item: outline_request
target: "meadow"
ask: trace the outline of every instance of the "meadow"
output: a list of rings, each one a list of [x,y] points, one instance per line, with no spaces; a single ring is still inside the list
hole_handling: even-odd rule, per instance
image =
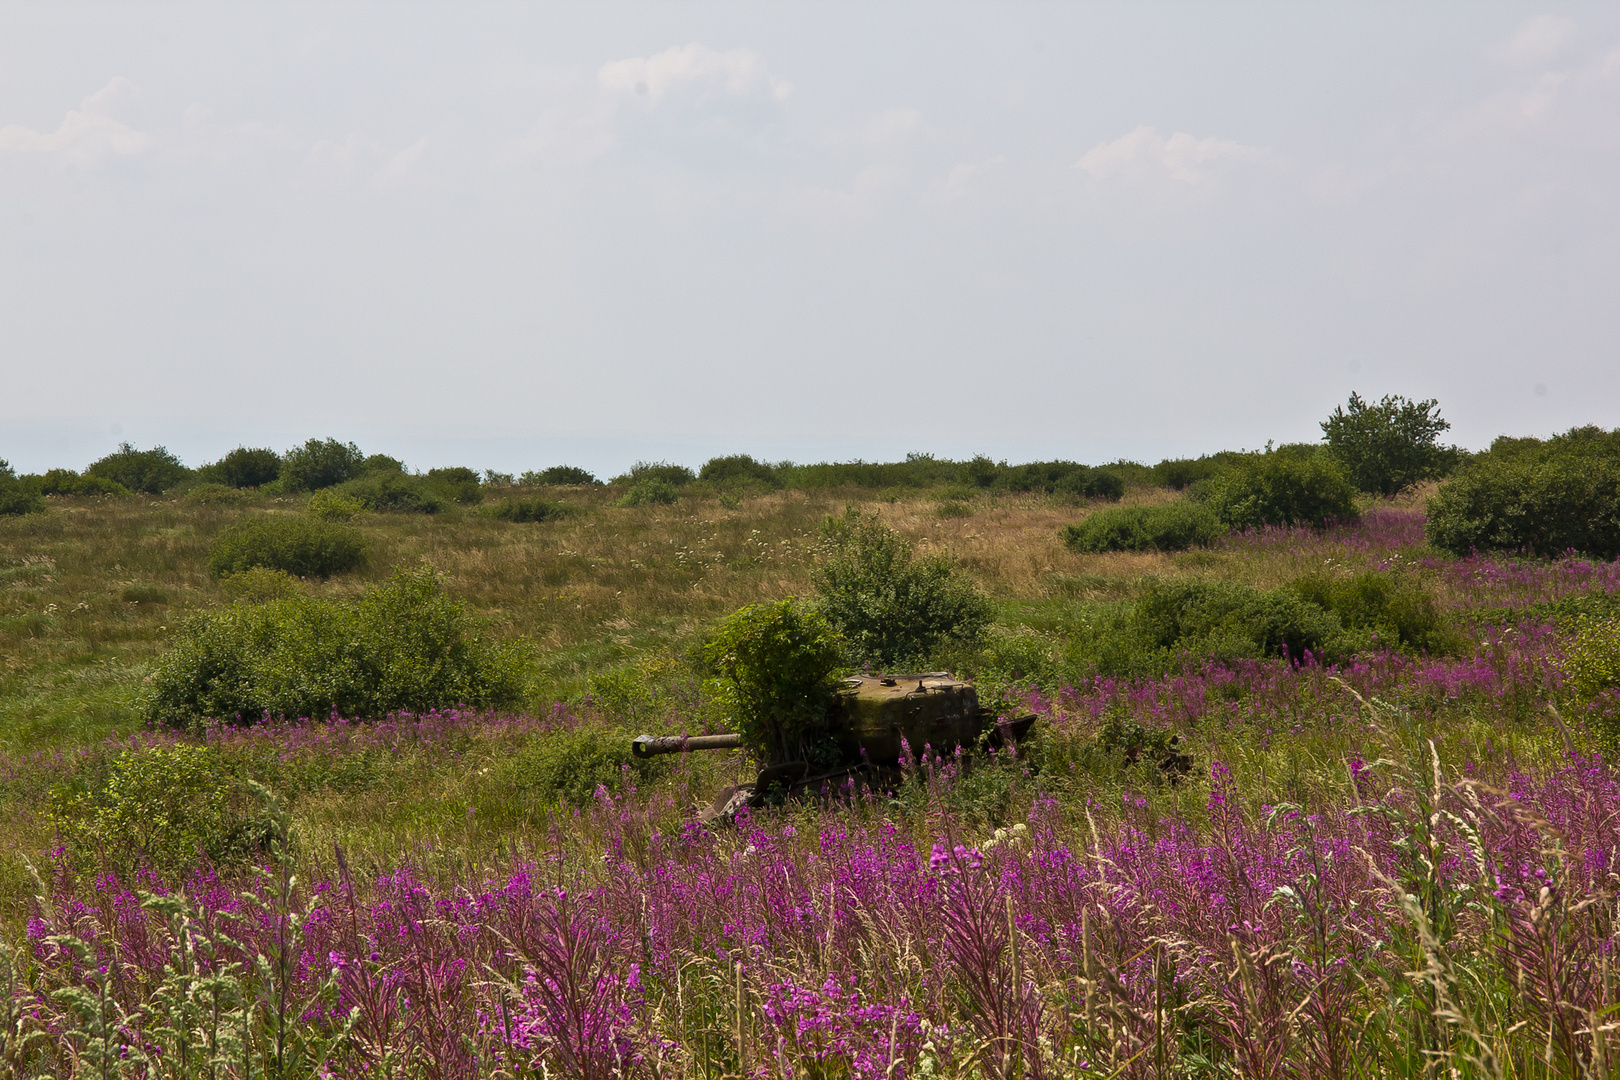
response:
[[[287,491],[52,496],[47,512],[0,518],[0,791],[4,1006],[0,1067],[11,1075],[888,1077],[1139,1076],[1607,1076],[1617,1050],[1613,954],[1620,784],[1607,762],[1614,694],[1576,694],[1571,656],[1616,610],[1620,564],[1599,556],[1437,551],[1424,528],[1434,482],[1358,498],[1354,521],[1232,530],[1190,551],[1078,551],[1063,530],[1115,509],[1185,503],[1142,471],[1113,503],[1075,491],[1002,490],[962,474],[918,484],[687,482],[674,501],[626,505],[625,486],[505,487],[430,514],[344,511],[369,553],[356,572],[292,582],[300,596],[355,599],[402,567],[430,566],[447,595],[525,658],[522,700],[498,711],[447,707],[371,719],[294,717],[178,728],[146,723],[142,694],[188,618],[251,600],[243,580],[208,573],[210,544],[246,520],[309,515],[316,496]],[[814,595],[827,518],[855,508],[946,563],[988,597],[994,620],[974,649],[942,650],[1001,712],[1035,712],[1035,734],[1015,750],[922,752],[892,790],[851,783],[705,826],[692,811],[751,770],[738,752],[635,762],[629,735],[720,729],[698,652],[718,620],[748,603]],[[1365,634],[1340,652],[1246,652],[1218,634],[1125,654],[1120,629],[1171,588],[1250,588],[1273,598],[1306,581],[1387,581],[1427,603],[1435,650]],[[1194,764],[1185,776],[1159,767],[1152,754],[1173,733]],[[504,520],[489,509],[519,498],[545,500],[544,520]]]

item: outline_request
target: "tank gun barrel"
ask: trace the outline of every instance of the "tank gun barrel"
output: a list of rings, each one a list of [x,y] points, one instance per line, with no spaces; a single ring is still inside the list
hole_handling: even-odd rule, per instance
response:
[[[696,736],[667,736],[657,737],[646,734],[640,735],[631,741],[632,752],[636,757],[645,758],[659,755],[702,750],[722,750],[737,749],[742,746],[742,736],[734,733],[727,734]]]

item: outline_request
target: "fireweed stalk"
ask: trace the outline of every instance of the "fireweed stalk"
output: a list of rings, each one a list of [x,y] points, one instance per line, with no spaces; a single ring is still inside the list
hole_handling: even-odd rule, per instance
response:
[[[667,836],[640,804],[605,798],[570,826],[604,837],[600,859],[583,860],[563,841],[453,886],[426,883],[408,863],[361,887],[339,852],[334,875],[301,886],[281,864],[236,885],[204,870],[173,892],[154,880],[104,878],[88,890],[63,873],[42,894],[10,984],[8,1052],[27,1069],[112,1068],[111,1075],[182,1075],[179,1060],[214,1063],[187,1075],[257,1075],[292,1047],[332,1075],[714,1075],[743,1068],[750,1076],[1091,1075],[1426,1075],[1439,1063],[1468,1075],[1576,1075],[1606,1060],[1620,784],[1598,759],[1574,758],[1555,768],[1455,774],[1420,741],[1390,741],[1391,761],[1347,761],[1343,785],[1310,804],[1247,808],[1229,769],[1213,763],[1204,813],[1181,820],[1147,820],[1145,801],[1100,826],[1037,798],[1016,841],[991,845],[941,805],[914,829],[886,819],[870,798],[789,821],[762,815],[717,832],[691,825]],[[1400,713],[1369,698],[1362,706],[1392,726]]]

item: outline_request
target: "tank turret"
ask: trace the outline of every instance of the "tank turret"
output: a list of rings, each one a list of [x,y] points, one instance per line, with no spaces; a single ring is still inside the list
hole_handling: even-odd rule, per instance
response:
[[[829,727],[840,751],[837,767],[811,775],[808,764],[801,761],[766,762],[753,782],[724,790],[701,816],[707,818],[731,813],[744,804],[757,804],[767,791],[817,790],[823,784],[842,783],[856,773],[877,784],[898,780],[898,768],[908,749],[914,760],[927,748],[938,754],[951,754],[959,747],[975,748],[986,735],[991,743],[1007,743],[1024,737],[1036,718],[1030,715],[1000,722],[980,704],[975,687],[944,671],[898,675],[864,674],[847,678],[834,696]],[[743,746],[739,735],[639,737],[632,741],[632,752],[642,757],[699,750],[737,749]]]

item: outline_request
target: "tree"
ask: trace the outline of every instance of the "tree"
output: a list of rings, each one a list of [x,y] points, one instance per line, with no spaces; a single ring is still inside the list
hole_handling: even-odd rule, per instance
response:
[[[990,601],[969,581],[962,577],[943,553],[915,559],[910,543],[876,517],[850,508],[843,517],[828,516],[822,524],[824,556],[814,572],[820,610],[847,640],[853,660],[887,670],[901,664],[923,663],[932,652],[947,641],[974,642],[981,637],[993,617]]]
[[[1242,461],[1211,481],[1205,495],[1208,505],[1227,527],[1235,529],[1305,525],[1318,529],[1338,521],[1350,521],[1358,517],[1355,502],[1356,488],[1338,460],[1314,446],[1291,445],[1246,456]]]
[[[199,478],[237,488],[255,488],[272,482],[278,478],[282,464],[280,455],[271,449],[238,447],[228,453],[217,462],[202,467],[199,471]]]
[[[0,515],[17,515],[44,511],[46,507],[45,501],[39,493],[26,486],[17,479],[11,466],[4,460],[0,458]]]
[[[86,468],[85,475],[104,479],[121,485],[131,491],[149,494],[160,494],[180,484],[190,474],[190,470],[180,462],[178,458],[161,445],[145,451],[136,450],[129,442],[123,442],[115,453],[103,457]]]
[[[1436,399],[1414,402],[1398,395],[1387,395],[1374,405],[1352,392],[1347,407],[1339,407],[1320,425],[1332,453],[1345,467],[1358,490],[1390,496],[1415,483],[1444,475],[1456,455],[1454,449],[1441,446],[1436,439],[1452,425],[1440,416]]]
[[[287,451],[283,457],[280,476],[287,489],[313,491],[333,486],[360,475],[367,459],[353,442],[345,444],[331,438],[323,440],[311,438],[302,446]]]
[[[723,620],[704,648],[705,658],[717,674],[709,689],[750,751],[764,762],[803,760],[819,766],[836,758],[836,749],[827,745],[829,715],[836,683],[834,676],[843,656],[842,642],[826,617],[791,598],[779,602],[748,605]]]

